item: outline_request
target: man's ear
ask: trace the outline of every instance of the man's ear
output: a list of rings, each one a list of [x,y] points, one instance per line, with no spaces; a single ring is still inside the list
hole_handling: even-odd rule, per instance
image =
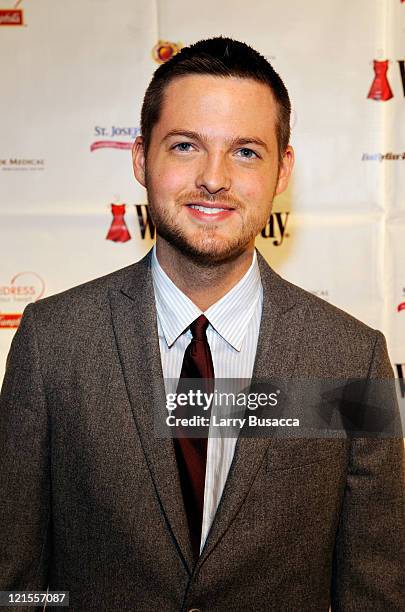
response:
[[[283,156],[280,164],[279,173],[275,194],[275,196],[285,191],[288,185],[291,174],[294,164],[295,158],[294,151],[291,145],[288,146]]]
[[[145,176],[145,163],[144,144],[144,140],[142,136],[138,136],[135,141],[132,148],[132,153],[133,167],[134,175],[137,181],[144,187],[146,187]]]

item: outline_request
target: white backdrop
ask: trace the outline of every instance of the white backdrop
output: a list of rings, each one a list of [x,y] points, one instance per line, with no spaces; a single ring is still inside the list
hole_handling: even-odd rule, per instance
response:
[[[306,0],[273,1],[205,0],[203,6],[184,0],[158,1],[144,0],[0,0],[1,113],[0,152],[0,247],[2,251],[0,271],[0,380],[9,346],[24,307],[29,302],[108,273],[141,258],[152,245],[149,229],[142,238],[140,219],[146,220],[146,194],[132,176],[130,146],[138,132],[142,99],[159,57],[166,58],[180,47],[210,36],[225,35],[247,42],[268,58],[286,82],[294,107],[292,142],[298,158],[289,190],[275,201],[272,218],[256,244],[272,266],[285,277],[386,333],[390,355],[398,376],[405,372],[405,2],[399,0],[357,0],[353,2]],[[126,241],[107,239],[113,218],[111,205],[119,206],[127,231],[119,223],[108,236]]]

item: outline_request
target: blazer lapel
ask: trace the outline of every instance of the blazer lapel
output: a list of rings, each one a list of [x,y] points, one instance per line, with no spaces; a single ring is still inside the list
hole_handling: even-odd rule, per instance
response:
[[[190,575],[193,564],[191,546],[172,440],[158,438],[154,431],[154,410],[165,410],[165,392],[159,345],[154,294],[150,268],[151,252],[132,267],[130,279],[120,290],[110,290],[110,301],[114,331],[126,386],[136,425],[161,507],[181,558]]]
[[[262,379],[291,377],[294,369],[305,319],[306,308],[290,285],[272,270],[261,255],[257,252],[263,290],[263,306],[256,357],[252,377],[252,384]],[[266,452],[272,453],[273,438],[244,438],[240,437],[237,442],[233,460],[219,506],[197,567],[202,564],[222,537],[247,495]],[[280,445],[284,442],[278,438],[274,453],[275,457],[280,458]]]

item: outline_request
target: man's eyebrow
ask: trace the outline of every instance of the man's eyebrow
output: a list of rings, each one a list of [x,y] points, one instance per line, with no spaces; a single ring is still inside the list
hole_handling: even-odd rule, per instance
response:
[[[174,136],[181,136],[200,141],[206,144],[208,140],[206,136],[200,133],[192,131],[186,130],[177,129],[173,129],[168,132],[161,141],[163,142]],[[268,153],[268,148],[265,142],[259,138],[255,137],[236,137],[225,140],[226,144],[230,147],[238,145],[242,145],[255,144],[264,148]]]

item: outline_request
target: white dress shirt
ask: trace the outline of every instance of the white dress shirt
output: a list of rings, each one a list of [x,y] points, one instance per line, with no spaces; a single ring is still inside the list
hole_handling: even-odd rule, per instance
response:
[[[207,337],[212,356],[215,378],[228,379],[232,378],[251,379],[255,358],[262,310],[263,292],[255,250],[251,266],[242,278],[229,292],[203,312],[172,282],[159,264],[154,245],[152,256],[152,274],[156,305],[159,342],[163,374],[167,393],[176,390],[167,386],[167,380],[178,381],[182,366],[185,351],[192,338],[189,325],[203,313],[208,320]],[[210,437],[208,440],[202,530],[200,551],[202,550],[219,504],[233,458],[237,439],[233,437]]]

